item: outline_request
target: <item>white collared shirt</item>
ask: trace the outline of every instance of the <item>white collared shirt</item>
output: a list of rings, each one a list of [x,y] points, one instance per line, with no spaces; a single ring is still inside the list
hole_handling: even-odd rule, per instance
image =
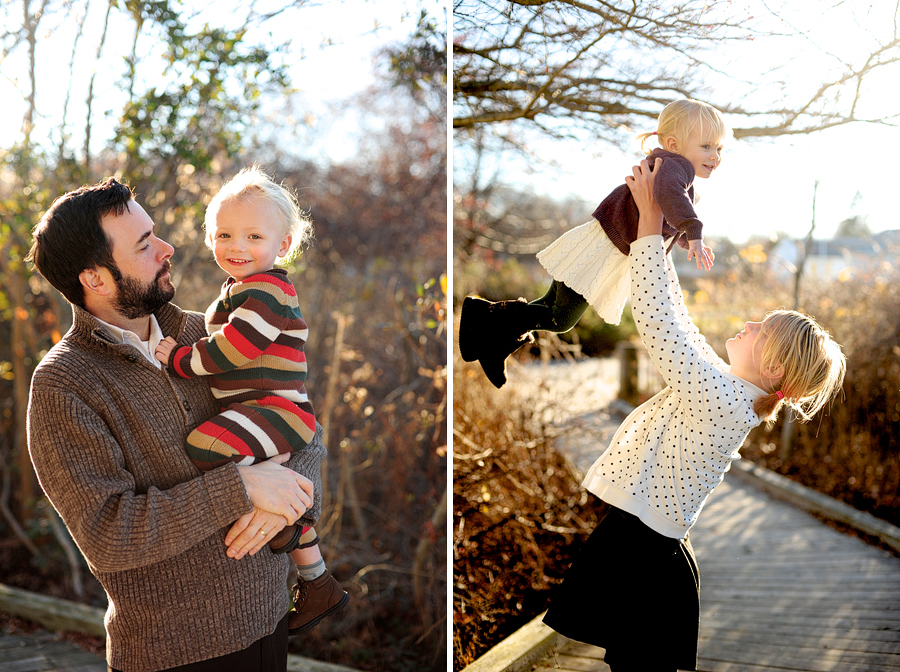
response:
[[[108,323],[95,317],[99,323],[105,327],[110,334],[118,343],[131,345],[135,348],[149,361],[154,364],[157,368],[162,369],[163,367],[162,363],[157,360],[154,353],[158,344],[164,338],[155,315],[150,314],[150,325],[149,340],[145,341],[141,340],[133,331],[123,329],[114,325]]]

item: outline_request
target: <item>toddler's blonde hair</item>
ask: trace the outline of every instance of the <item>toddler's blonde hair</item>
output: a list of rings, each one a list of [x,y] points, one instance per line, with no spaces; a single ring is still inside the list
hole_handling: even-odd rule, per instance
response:
[[[218,211],[228,201],[256,199],[271,205],[284,226],[284,232],[292,234],[292,242],[289,251],[275,263],[285,265],[297,257],[303,247],[313,239],[313,226],[311,221],[302,211],[294,194],[287,187],[277,183],[256,164],[243,169],[223,186],[207,206],[204,223],[206,246],[213,249],[212,236]]]
[[[754,404],[755,413],[769,426],[773,424],[782,405],[787,405],[794,410],[801,422],[806,422],[838,393],[842,386],[846,368],[846,359],[839,346],[824,329],[811,318],[795,311],[779,310],[770,313],[763,322],[762,329],[767,337],[761,357],[761,370],[768,366],[781,364],[784,368],[784,374],[780,384],[780,391],[784,397],[779,397],[777,390],[757,399]]]
[[[700,134],[705,134],[708,128],[712,130],[715,137],[718,141],[722,141],[731,136],[732,131],[719,111],[709,104],[691,99],[684,99],[669,103],[659,115],[657,128],[655,132],[640,133],[637,138],[640,142],[641,150],[646,154],[650,154],[652,150],[645,147],[646,140],[657,135],[660,147],[665,147],[665,140],[669,137],[674,137],[680,146],[684,145],[695,128],[699,128]]]

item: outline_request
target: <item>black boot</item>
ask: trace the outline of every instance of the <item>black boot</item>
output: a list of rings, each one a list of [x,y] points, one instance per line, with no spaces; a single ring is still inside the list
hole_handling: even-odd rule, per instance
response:
[[[470,296],[464,299],[460,317],[458,344],[462,358],[469,362],[478,360],[488,378],[495,387],[500,388],[507,382],[505,359],[525,344],[535,341],[531,333],[551,310],[546,306],[527,303],[524,299],[494,302]]]

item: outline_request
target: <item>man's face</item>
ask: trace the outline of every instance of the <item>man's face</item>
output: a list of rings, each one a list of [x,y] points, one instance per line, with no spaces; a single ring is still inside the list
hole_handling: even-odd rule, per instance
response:
[[[170,278],[170,258],[175,250],[170,245],[153,235],[154,223],[139,204],[132,199],[123,215],[110,215],[103,217],[101,224],[112,247],[112,255],[121,277],[115,278],[116,286],[115,307],[127,319],[137,319],[151,314],[174,297],[175,290]]]

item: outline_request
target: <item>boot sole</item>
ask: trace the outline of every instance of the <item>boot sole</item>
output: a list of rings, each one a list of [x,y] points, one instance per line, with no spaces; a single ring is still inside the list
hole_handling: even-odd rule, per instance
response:
[[[460,314],[460,324],[458,338],[458,347],[463,360],[470,363],[479,359],[477,330],[475,326],[487,312],[487,301],[475,297],[469,296],[464,299]]]
[[[325,618],[344,608],[349,600],[349,594],[345,591],[340,602],[322,613],[311,621],[298,628],[289,630],[288,635],[293,636],[301,634],[313,628]]]

